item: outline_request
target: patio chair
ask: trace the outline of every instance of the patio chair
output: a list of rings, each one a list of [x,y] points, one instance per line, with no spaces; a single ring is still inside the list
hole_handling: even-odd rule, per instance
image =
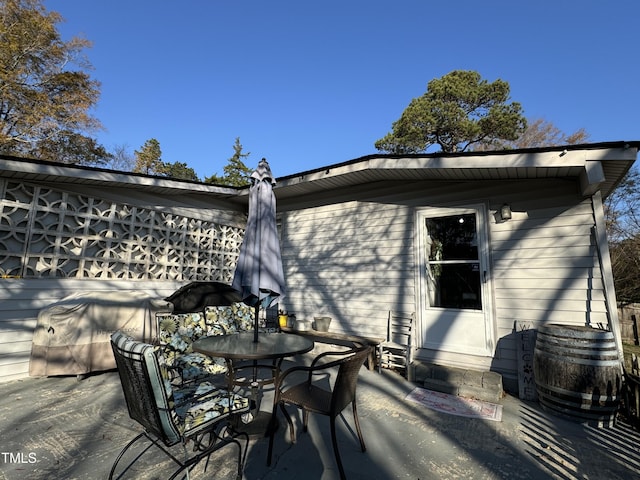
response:
[[[341,479],[346,478],[339,451],[337,442],[335,420],[348,405],[352,405],[354,421],[362,452],[367,451],[362,434],[357,413],[356,396],[356,388],[359,371],[370,352],[371,346],[359,347],[341,352],[326,352],[317,356],[308,367],[300,366],[289,368],[277,379],[274,399],[274,403],[269,431],[270,438],[268,450],[267,465],[271,464],[275,431],[277,423],[277,407],[280,407],[286,418],[289,425],[291,442],[295,444],[295,436],[293,422],[284,405],[292,405],[303,410],[303,430],[307,431],[309,412],[318,413],[329,417],[333,448]],[[313,377],[323,373],[322,377],[326,379],[328,371],[333,368],[339,369],[332,388],[326,389],[317,385]],[[283,388],[286,378],[297,372],[307,372],[307,380],[289,388]],[[341,358],[322,364],[328,356],[340,356]]]
[[[415,313],[406,313],[390,311],[388,315],[386,340],[379,345],[378,371],[381,372],[381,368],[399,368],[403,369],[407,378],[409,377],[409,367],[412,361],[413,347],[413,330],[415,317]]]
[[[118,455],[110,472],[109,479],[113,478],[117,467],[127,451],[142,438],[152,442],[139,453],[129,453],[135,457],[116,478],[120,479],[153,445],[163,452],[179,466],[170,478],[175,478],[182,472],[188,473],[204,458],[208,459],[211,454],[224,446],[232,443],[238,445],[238,480],[242,475],[248,440],[247,434],[237,433],[230,424],[231,418],[249,411],[249,402],[247,398],[216,388],[207,382],[190,385],[183,389],[174,388],[171,384],[163,356],[159,347],[136,341],[117,330],[111,337],[111,344],[130,417],[141,425],[144,430],[126,445]],[[183,455],[171,452],[170,447],[182,445]],[[245,449],[237,438],[244,438]],[[187,444],[192,444],[191,452],[187,451]]]
[[[156,316],[157,322],[158,342],[162,349],[174,385],[185,385],[192,382],[198,382],[209,379],[213,376],[228,375],[228,365],[223,358],[212,357],[193,351],[192,346],[193,342],[203,337],[217,335],[226,335],[252,331],[254,327],[254,308],[241,303],[235,303],[231,305],[211,306],[205,307],[203,312],[165,314]],[[274,366],[268,366],[271,370]]]

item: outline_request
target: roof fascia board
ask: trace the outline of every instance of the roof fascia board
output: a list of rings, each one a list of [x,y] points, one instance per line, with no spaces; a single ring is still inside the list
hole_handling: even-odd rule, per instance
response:
[[[392,168],[397,169],[430,168],[444,169],[511,168],[517,167],[526,168],[545,167],[549,168],[558,167],[579,166],[583,165],[586,158],[586,152],[572,151],[563,155],[562,152],[520,153],[500,155],[491,155],[460,157],[448,157],[444,156],[438,157],[410,158],[388,159],[384,158],[372,160],[372,168]]]
[[[635,159],[636,152],[640,147],[640,141],[612,141],[608,142],[563,145],[499,151],[479,152],[462,152],[447,154],[440,152],[433,153],[415,154],[404,156],[389,154],[373,154],[364,156],[344,162],[330,165],[277,178],[278,182],[285,182],[291,179],[303,177],[307,178],[316,173],[328,172],[332,170],[338,170],[345,166],[363,164],[371,159],[383,159],[396,160],[404,158],[417,158],[421,159],[430,157],[435,158],[443,157],[461,159],[472,157],[478,158],[491,156],[500,157],[517,154],[524,155],[538,155],[544,153],[553,153],[563,156],[572,151],[592,152],[597,151],[604,151],[618,159],[618,151],[629,151],[629,157]]]
[[[46,164],[38,163],[27,160],[17,160],[0,158],[0,171],[2,170],[29,175],[40,175],[70,179],[80,177],[85,180],[106,184],[113,183],[119,183],[133,186],[150,187],[160,187],[183,192],[186,191],[194,193],[217,193],[227,195],[235,195],[239,191],[235,188],[212,185],[196,182],[190,182],[145,175],[137,175],[114,171],[86,168],[56,164]]]
[[[366,157],[359,161],[341,164],[278,179],[276,188],[296,185],[368,170],[446,169],[451,170],[533,168],[558,168],[579,167],[589,169],[585,174],[586,185],[603,182],[597,169],[603,167],[591,165],[592,162],[622,160],[635,161],[638,149],[635,145],[632,149],[626,145],[611,147],[603,147],[599,149],[568,149],[564,150],[513,152],[459,156],[440,156],[429,154],[422,156],[392,157],[385,156],[375,157]]]
[[[551,152],[533,152],[470,156],[461,157],[457,156],[448,157],[444,156],[404,157],[391,158],[387,157],[375,157],[363,159],[362,161],[305,173],[298,176],[293,176],[278,180],[278,187],[290,186],[367,170],[445,169],[451,170],[529,168],[553,168],[584,167],[587,160],[587,151],[553,151]],[[620,159],[619,155],[606,155],[606,157]]]

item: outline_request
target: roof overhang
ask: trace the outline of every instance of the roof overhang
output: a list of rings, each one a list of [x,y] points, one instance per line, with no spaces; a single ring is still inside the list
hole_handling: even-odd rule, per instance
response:
[[[320,195],[325,192],[352,189],[366,185],[372,188],[381,188],[385,185],[420,182],[458,182],[505,181],[555,178],[574,179],[579,183],[582,195],[589,196],[600,190],[604,199],[613,191],[636,160],[640,142],[617,142],[613,143],[578,145],[519,150],[452,154],[433,154],[398,156],[390,155],[374,155],[277,179],[276,192],[279,204],[295,203],[304,197]]]
[[[171,197],[182,197],[186,195],[197,198],[202,197],[211,206],[222,208],[232,208],[238,205],[237,196],[240,189],[234,187],[220,186],[197,182],[173,179],[165,177],[132,173],[92,167],[72,165],[14,157],[0,156],[0,177],[23,181],[49,185],[53,188],[87,188],[107,189],[112,192],[124,191],[128,192],[137,191],[166,198]]]
[[[275,189],[279,207],[294,208],[311,198],[330,197],[338,192],[361,191],[372,191],[420,182],[458,182],[505,181],[552,178],[576,179],[583,195],[588,196],[600,190],[604,199],[613,191],[636,160],[640,142],[621,142],[604,143],[486,152],[469,152],[453,154],[436,153],[399,156],[395,155],[371,155],[345,162],[278,178]],[[59,187],[66,185],[115,189],[134,189],[165,197],[187,195],[200,197],[212,206],[244,211],[248,202],[248,188],[228,187],[111,170],[0,156],[0,177],[48,184]]]

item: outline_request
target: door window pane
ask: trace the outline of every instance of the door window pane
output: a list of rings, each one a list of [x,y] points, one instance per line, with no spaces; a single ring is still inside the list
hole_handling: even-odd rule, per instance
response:
[[[470,213],[456,216],[431,218],[426,220],[427,230],[432,242],[432,246],[429,256],[429,261],[434,260],[438,261],[447,260],[478,260],[478,255],[476,225],[476,219],[475,214]]]
[[[427,273],[429,289],[429,304],[433,307],[460,309],[482,310],[481,282],[477,240],[476,216],[472,213],[452,216],[426,218],[427,240]]]
[[[478,264],[446,264],[440,266],[439,275],[433,279],[434,299],[433,307],[480,310],[482,309],[480,289],[480,278]]]

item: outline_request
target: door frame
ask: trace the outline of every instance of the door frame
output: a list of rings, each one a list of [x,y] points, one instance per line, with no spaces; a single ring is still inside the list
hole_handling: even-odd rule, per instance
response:
[[[428,286],[426,276],[426,267],[427,263],[425,243],[426,237],[425,219],[436,216],[445,216],[463,213],[475,213],[478,238],[478,251],[481,273],[482,311],[484,318],[484,329],[485,341],[484,347],[472,349],[467,348],[456,350],[443,346],[437,350],[458,354],[470,354],[491,357],[495,356],[496,338],[496,322],[493,295],[493,287],[490,256],[489,239],[488,207],[486,203],[471,203],[457,205],[432,207],[426,206],[416,208],[415,214],[416,236],[416,281],[418,298],[416,303],[418,332],[416,346],[434,351],[434,348],[424,346],[427,325],[425,314],[431,307],[427,303]],[[446,309],[438,309],[442,312]]]

